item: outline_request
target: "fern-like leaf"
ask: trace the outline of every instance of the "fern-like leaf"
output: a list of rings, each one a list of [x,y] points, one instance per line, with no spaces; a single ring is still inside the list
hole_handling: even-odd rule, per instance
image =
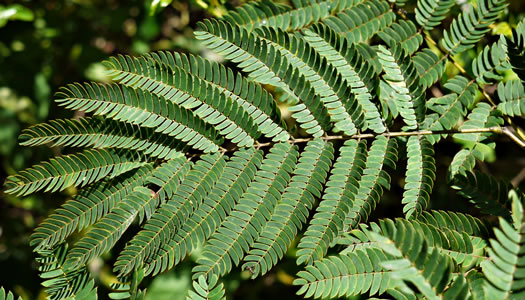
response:
[[[67,251],[68,249],[67,244],[63,244],[53,249],[39,251],[39,257],[38,257],[40,276],[43,280],[42,285],[46,288],[46,292],[50,300],[69,299],[84,299],[86,300],[97,299],[97,288],[86,267],[82,267],[74,270],[67,270],[63,265],[68,254]]]
[[[367,41],[374,35],[392,24],[395,18],[395,15],[386,1],[374,0],[369,0],[352,7],[324,20],[323,23],[338,32],[342,34],[352,43],[357,43]]]
[[[390,26],[386,28],[378,34],[381,39],[390,47],[394,47],[397,43],[405,50],[407,54],[411,55],[415,53],[419,48],[423,41],[423,37],[420,32],[418,32],[416,27],[414,23],[410,21],[400,20],[399,23],[394,23]]]
[[[49,249],[64,240],[76,230],[80,231],[93,224],[108,213],[128,194],[136,187],[145,184],[145,180],[154,169],[150,165],[146,165],[141,168],[128,172],[113,179],[101,181],[85,189],[82,189],[73,199],[66,202],[51,215],[42,222],[35,230],[31,237],[30,245],[34,247],[37,251],[45,249]]]
[[[300,98],[301,103],[289,109],[294,117],[309,134],[320,136],[330,129],[328,109],[323,102],[319,101],[319,97],[301,72],[291,66],[286,57],[281,55],[278,49],[269,45],[266,41],[238,26],[215,20],[207,20],[203,23],[198,23],[201,29],[195,33],[196,37],[212,50],[239,64],[240,68],[249,73],[249,78],[263,84],[270,84],[282,88],[299,102]]]
[[[391,221],[386,221],[387,228],[384,235],[374,234],[375,237],[383,251],[395,257],[391,260],[382,262],[382,266],[386,269],[391,271],[391,277],[398,280],[403,280],[413,283],[422,294],[428,299],[467,299],[468,293],[468,289],[463,275],[459,275],[452,283],[451,287],[446,290],[451,280],[451,274],[454,267],[452,261],[449,257],[442,254],[436,248],[428,254],[428,245],[422,232],[418,231],[409,223],[400,221],[395,223]]]
[[[264,26],[278,28],[288,31],[295,31],[314,23],[321,21],[334,14],[364,1],[362,0],[356,0],[328,1],[324,0],[308,1],[294,1],[295,9],[285,5],[280,4],[267,0],[259,2],[249,3],[242,6],[224,16],[223,19],[233,24],[241,25],[249,31]]]
[[[396,162],[398,158],[398,145],[395,139],[378,136],[374,141],[371,146],[366,159],[366,164],[363,171],[363,175],[359,183],[358,192],[352,200],[344,221],[347,229],[355,228],[360,222],[366,222],[368,218],[379,202],[383,193],[383,189],[390,189],[390,177],[386,171],[386,166],[392,169],[396,169]]]
[[[266,40],[273,46],[280,51],[282,56],[286,57],[292,66],[305,76],[305,80],[310,83],[310,85],[328,110],[330,121],[334,124],[335,130],[344,132],[347,135],[351,135],[357,132],[356,126],[362,127],[362,114],[356,104],[346,102],[354,98],[347,99],[350,92],[350,88],[347,83],[332,65],[328,64],[325,58],[321,56],[303,39],[278,29],[263,27],[262,30],[257,30],[258,34]],[[349,107],[348,111],[353,111],[352,117],[344,107]]]
[[[272,95],[268,92],[260,85],[248,80],[239,73],[235,73],[230,69],[218,63],[210,61],[198,56],[167,52],[156,52],[148,55],[155,60],[173,69],[180,68],[185,69],[219,90],[236,102],[252,117],[260,132],[267,137],[271,137],[273,141],[285,141],[289,139],[289,135],[286,130],[286,124],[281,118],[279,110]]]
[[[507,5],[505,0],[481,0],[477,2],[477,6],[469,4],[467,9],[455,19],[453,20],[449,30],[444,30],[441,42],[442,46],[452,55],[458,54],[473,47],[489,30],[489,26],[495,22],[498,18],[500,13],[505,9]]]
[[[148,128],[153,128],[155,132],[163,133],[182,141],[196,149],[208,152],[218,150],[218,145],[222,143],[222,139],[218,135],[214,128],[199,118],[195,118],[192,112],[166,99],[144,91],[114,84],[104,86],[96,83],[91,84],[85,83],[84,85],[72,84],[62,90],[58,95],[60,99],[55,100],[61,105],[67,108],[103,116],[110,119],[118,120]]]
[[[193,287],[195,291],[189,291],[189,296],[185,299],[190,300],[221,300],[225,299],[225,293],[224,284],[222,283],[217,284],[218,282],[218,276],[214,275],[207,280],[204,276],[199,276],[196,281],[193,281]]]
[[[155,275],[172,267],[180,262],[189,253],[203,244],[215,231],[230,212],[252,181],[262,161],[262,151],[256,151],[252,148],[237,150],[226,164],[223,174],[214,187],[196,211],[186,222],[180,230],[165,244],[159,248],[153,256],[146,260],[146,273]]]
[[[182,155],[180,151],[185,149],[184,144],[166,135],[156,133],[151,129],[112,120],[99,118],[89,118],[71,119],[60,119],[36,125],[24,130],[20,136],[20,144],[26,146],[36,146],[50,143],[54,146],[87,147],[96,148],[115,148],[128,149],[140,151],[149,156],[161,159],[170,159],[178,157]]]
[[[332,164],[334,150],[332,144],[319,140],[310,141],[302,152],[289,184],[283,192],[282,199],[276,207],[271,219],[266,225],[248,254],[245,258],[243,268],[249,270],[253,277],[267,273],[282,258],[303,225],[307,220],[309,213],[313,206],[316,197],[320,197],[327,175]]]
[[[525,231],[525,221],[523,211],[523,199],[518,198],[514,200],[513,206],[514,214],[518,216],[515,220],[514,226],[510,225],[506,220],[500,217],[500,227],[494,229],[495,239],[490,240],[491,249],[488,249],[491,260],[482,264],[482,269],[487,281],[484,287],[484,290],[488,298],[495,299],[522,299],[525,295],[523,274],[525,270],[523,259],[525,251],[524,241]]]
[[[442,20],[446,18],[452,6],[455,4],[455,0],[418,0],[415,12],[415,16],[417,23],[421,26],[426,30],[432,30],[435,26],[441,24]]]
[[[186,176],[178,175],[174,170],[175,168],[169,166],[163,176],[184,178],[180,185],[175,185],[175,188],[171,188],[171,193],[167,195],[168,201],[162,205],[155,212],[144,226],[143,230],[136,234],[127,245],[117,259],[114,270],[122,275],[126,275],[145,260],[150,258],[150,256],[178,231],[196,208],[198,208],[206,196],[214,186],[224,170],[225,160],[223,156],[217,153],[213,153],[202,157],[188,173]],[[160,183],[163,188],[173,179],[164,180]],[[160,196],[158,191],[156,197]]]
[[[252,118],[237,101],[234,101],[215,86],[181,68],[173,66],[171,68],[148,57],[140,57],[136,58],[120,56],[109,60],[107,64],[111,69],[111,75],[113,80],[130,87],[142,89],[160,97],[163,97],[181,107],[192,110],[195,116],[214,126],[220,134],[240,146],[252,146],[255,139],[259,137],[260,133]]]
[[[414,227],[417,231],[423,232],[425,239],[428,244],[429,255],[436,248],[439,252],[452,258],[458,264],[468,267],[472,265],[477,265],[488,258],[484,255],[487,246],[486,237],[478,232],[460,229],[456,228],[457,223],[449,224],[439,227],[433,224],[427,224],[424,218],[418,220],[414,219],[410,220],[397,219],[397,223],[404,223],[409,224]],[[368,225],[360,225],[360,229],[354,229],[340,238],[337,243],[347,247],[339,254],[345,254],[360,250],[371,248],[379,248],[378,242],[374,238],[375,234],[379,234],[383,235],[387,234],[389,219],[384,219],[376,223],[372,223]],[[446,216],[455,216],[451,213],[445,213]],[[476,221],[481,222],[477,218]]]
[[[407,146],[407,169],[405,179],[406,182],[404,187],[405,191],[403,195],[402,203],[404,204],[403,211],[407,218],[417,217],[424,210],[428,208],[434,182],[436,169],[433,148],[429,141],[423,136],[413,136],[408,139]]]
[[[327,62],[335,68],[346,82],[350,85],[351,91],[364,114],[365,122],[361,127],[365,131],[368,127],[377,133],[384,132],[386,129],[376,106],[371,100],[377,81],[373,67],[364,58],[359,52],[357,46],[352,45],[348,40],[327,26],[320,24],[316,24],[304,31],[304,38],[322,57],[326,58]],[[346,103],[352,103],[350,100]]]
[[[452,92],[451,93],[441,97],[431,99],[427,104],[430,110],[436,112],[434,119],[431,115],[426,117],[424,128],[425,127],[431,130],[449,130],[455,127],[461,119],[461,118],[466,116],[469,108],[474,104],[477,87],[474,81],[468,81],[465,77],[458,75],[445,83],[444,87]]]
[[[446,60],[439,58],[431,49],[425,48],[416,53],[412,58],[414,64],[416,68],[420,78],[419,79],[421,85],[423,89],[427,89],[438,81],[443,75],[445,71]]]
[[[483,143],[493,148],[495,146],[494,142],[489,142],[488,137],[492,134],[488,133],[464,133],[454,136],[458,139],[470,143],[469,148],[460,150],[454,157],[449,169],[451,178],[457,174],[462,174],[473,169],[476,163],[476,159],[483,161],[485,158],[483,152],[478,149],[479,144]],[[493,111],[489,104],[483,102],[479,102],[474,110],[468,115],[468,120],[459,129],[478,128],[486,128],[501,125],[503,121],[498,111]]]
[[[112,178],[131,170],[146,165],[148,158],[139,152],[123,150],[117,151],[110,149],[95,149],[93,150],[85,150],[76,154],[65,155],[50,160],[21,171],[16,175],[9,176],[5,184],[6,192],[20,196],[27,195],[42,190],[49,192],[61,191],[71,186],[83,187],[91,183],[96,182],[107,176]]]
[[[208,277],[214,274],[221,276],[231,271],[234,265],[238,265],[245,254],[253,244],[270,218],[277,203],[281,198],[281,192],[289,181],[297,160],[298,153],[295,146],[287,143],[281,143],[273,146],[263,162],[255,178],[227,218],[212,236],[203,250],[203,257],[197,261],[198,265],[193,270],[195,278],[202,275]]]
[[[78,241],[70,251],[64,263],[66,269],[78,268],[111,249],[139,214],[142,217],[151,215],[158,204],[158,199],[153,191],[145,187],[136,187],[133,192],[127,195],[111,212],[95,223],[89,232]]]
[[[525,117],[525,89],[523,83],[518,80],[513,80],[506,83],[500,83],[497,90],[498,98],[500,99],[501,103],[498,104],[498,110],[502,112],[503,115],[512,116],[510,117],[518,116]]]
[[[477,82],[480,86],[488,84],[493,82],[502,80],[503,76],[498,74],[511,69],[511,65],[508,61],[507,54],[507,44],[502,35],[499,40],[491,46],[486,46],[472,62],[472,70]]]
[[[366,141],[348,140],[339,150],[339,155],[335,163],[323,194],[322,200],[316,210],[316,212],[298,246],[297,257],[297,263],[310,263],[323,257],[326,253],[329,246],[339,234],[344,225],[344,218],[350,204],[350,200],[354,198],[357,193],[359,186],[359,182],[365,166],[365,160],[367,155],[366,148]]]
[[[459,194],[468,199],[485,214],[503,217],[508,220],[510,220],[510,204],[508,201],[508,193],[512,187],[506,182],[497,180],[496,178],[478,171],[467,172],[463,175],[455,175],[453,188],[457,189]]]
[[[381,263],[389,260],[393,257],[378,249],[367,249],[341,255],[333,256],[317,261],[312,266],[306,266],[304,271],[301,271],[297,274],[299,278],[294,281],[294,285],[301,286],[297,294],[315,298],[331,298],[348,297],[368,293],[369,295],[382,294],[389,288],[394,285],[390,277],[390,272],[382,267]]]
[[[390,50],[380,45],[378,48],[378,57],[385,73],[383,77],[388,84],[393,89],[394,93],[393,98],[406,125],[403,129],[414,129],[418,128],[418,123],[423,121],[425,110],[423,91],[419,85],[419,77],[410,58],[400,46],[395,46]]]

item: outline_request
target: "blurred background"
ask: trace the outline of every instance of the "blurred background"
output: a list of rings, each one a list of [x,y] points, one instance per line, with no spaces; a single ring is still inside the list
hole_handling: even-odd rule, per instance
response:
[[[65,84],[88,80],[107,81],[101,61],[118,53],[136,55],[159,50],[181,51],[199,54],[212,59],[220,59],[204,49],[193,38],[193,30],[197,22],[205,18],[221,16],[228,10],[247,1],[205,0],[46,0],[20,1],[2,0],[0,6],[0,185],[8,175],[60,153],[61,149],[42,147],[34,148],[20,147],[16,142],[22,128],[51,119],[73,117],[72,113],[56,106],[52,96]],[[22,199],[0,193],[0,285],[12,290],[25,299],[45,299],[45,294],[41,286],[33,253],[29,247],[29,236],[36,225],[55,208],[76,193],[73,188],[60,193],[50,194],[39,193]],[[249,274],[238,271],[234,272],[224,279],[229,296],[236,299],[293,299],[297,288],[290,286],[296,270],[293,247],[287,256],[291,256],[266,276],[255,281],[248,281]],[[488,163],[480,165],[484,170],[523,187],[525,161],[523,150],[503,138],[503,145],[495,150],[487,149]],[[192,259],[154,279],[148,278],[144,283],[149,286],[147,299],[183,299],[190,286]],[[509,0],[510,6],[501,22],[492,26],[492,34],[507,33],[524,17],[525,0]],[[470,211],[468,204],[447,188],[435,192],[432,202],[435,208],[445,207],[458,211]],[[374,218],[386,216],[394,217],[402,214],[398,205],[403,182],[393,182],[393,186]],[[111,272],[112,258],[110,254],[89,265],[100,286],[101,296],[114,278]],[[450,140],[436,149],[439,168],[438,180],[445,181],[446,169],[453,155],[461,146]],[[481,48],[471,50],[457,59],[466,66]],[[457,0],[461,5],[469,1]]]

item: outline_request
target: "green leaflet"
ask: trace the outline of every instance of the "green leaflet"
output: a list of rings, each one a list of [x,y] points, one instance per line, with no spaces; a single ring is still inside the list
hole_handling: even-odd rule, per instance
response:
[[[265,0],[260,2],[249,3],[239,7],[235,11],[231,11],[222,18],[230,23],[240,25],[250,31],[261,26],[280,28],[286,31],[294,31],[320,21],[338,12],[362,2],[363,0],[309,1],[294,1],[295,10],[285,5],[276,4],[272,1]]]
[[[408,219],[418,216],[424,210],[428,208],[434,182],[436,175],[436,170],[433,147],[425,136],[413,136],[408,139],[407,146],[407,168],[405,178],[405,183],[402,203],[404,204],[403,211]]]
[[[476,171],[473,172],[467,172],[464,174],[459,174],[454,177],[454,183],[453,188],[458,190],[458,193],[469,200],[484,213],[491,215],[503,217],[507,220],[511,219],[510,210],[510,205],[508,197],[508,193],[512,188],[511,184],[498,180],[492,176]]]
[[[313,218],[310,222],[308,227],[298,246],[297,257],[297,264],[304,263],[308,264],[323,257],[326,253],[329,246],[339,234],[343,227],[344,218],[351,200],[357,192],[365,164],[365,159],[367,155],[366,146],[366,141],[348,140],[339,150],[339,155],[332,170],[320,203]]]
[[[193,281],[193,287],[195,291],[189,291],[188,300],[220,300],[225,299],[225,291],[223,283],[218,284],[218,276],[212,275],[208,282],[204,276],[199,276],[196,281]]]
[[[354,135],[357,131],[356,126],[361,127],[362,117],[359,108],[351,103],[347,102],[347,96],[350,92],[350,87],[348,84],[332,65],[327,63],[326,59],[318,54],[314,49],[310,47],[306,40],[289,34],[279,29],[264,27],[260,30],[255,31],[273,46],[280,51],[281,55],[287,58],[291,66],[304,76],[327,109],[330,120],[334,125],[334,131],[341,131],[347,135]],[[348,113],[354,111],[352,116]],[[348,112],[344,107],[349,107]]]
[[[446,60],[442,58],[440,59],[431,49],[425,48],[413,54],[412,60],[416,68],[419,75],[419,81],[424,90],[430,87],[440,79],[443,75],[445,71]]]
[[[429,255],[436,248],[440,253],[445,254],[450,257],[457,263],[467,268],[473,265],[478,265],[483,261],[487,259],[485,252],[487,246],[486,237],[482,233],[465,230],[456,226],[461,224],[460,222],[440,225],[426,223],[424,218],[410,220],[398,219],[395,222],[410,224],[415,230],[423,233],[425,239],[428,244],[428,251]],[[390,219],[384,219],[376,223],[372,223],[368,225],[361,224],[359,229],[355,229],[340,238],[337,243],[347,247],[340,253],[345,254],[360,250],[372,248],[373,249],[380,247],[373,234],[387,235]],[[439,216],[454,217],[459,216],[448,212],[442,212]],[[470,221],[481,222],[478,218]],[[435,215],[440,212],[431,212]]]
[[[320,24],[316,24],[304,31],[304,38],[321,56],[326,58],[327,62],[335,68],[351,88],[352,97],[354,95],[360,109],[356,109],[354,104],[346,109],[354,115],[353,120],[359,120],[355,115],[356,112],[363,111],[365,119],[363,125],[356,125],[364,130],[369,128],[378,133],[384,132],[386,129],[376,106],[371,100],[377,80],[373,68],[359,52],[358,47],[353,45],[346,39],[327,26]],[[352,100],[345,102],[351,104]]]
[[[7,291],[2,287],[0,287],[0,300],[15,300],[15,297],[12,292],[7,290]],[[22,298],[20,297],[17,298],[17,300],[22,300]]]
[[[198,56],[167,52],[159,52],[148,54],[155,60],[172,68],[180,68],[185,69],[217,88],[227,96],[238,103],[253,119],[261,133],[267,137],[271,137],[273,141],[284,141],[289,139],[289,135],[286,131],[286,123],[281,119],[280,112],[271,94],[260,85],[250,81],[239,73],[235,73],[229,68],[215,62],[210,61]]]
[[[178,189],[183,179],[188,175],[188,171],[194,167],[193,163],[184,157],[176,159],[173,159],[166,162],[157,167],[146,179],[146,183],[150,186],[155,186],[156,197],[159,198],[161,204],[162,204],[171,199]],[[211,155],[202,156],[204,161],[208,161]]]
[[[390,47],[394,47],[397,43],[405,50],[408,55],[414,54],[419,48],[423,41],[423,37],[420,32],[418,32],[416,27],[414,23],[410,21],[401,20],[397,23],[393,23],[391,26],[387,27],[382,31],[378,33],[379,37]]]
[[[144,271],[142,268],[138,268],[129,276],[119,278],[119,282],[113,283],[110,284],[110,288],[114,291],[108,294],[110,299],[130,299],[143,300],[145,296],[145,290],[139,289],[139,285],[144,278]]]
[[[289,109],[294,117],[308,133],[314,136],[320,136],[330,129],[329,117],[326,106],[319,100],[310,84],[301,72],[291,66],[286,57],[279,54],[279,50],[271,46],[265,41],[254,34],[250,33],[238,26],[214,20],[207,20],[203,23],[199,23],[201,30],[195,32],[196,38],[202,41],[206,46],[238,64],[239,68],[248,73],[250,79],[260,83],[273,85],[283,89],[302,102]]]
[[[394,14],[386,1],[374,0],[369,0],[343,11],[322,21],[323,23],[336,31],[341,33],[352,43],[357,43],[367,41],[374,35],[392,24],[395,18],[395,14]]]
[[[419,86],[419,79],[415,67],[410,58],[401,47],[397,45],[389,50],[381,45],[378,48],[378,54],[379,60],[385,73],[383,76],[384,80],[389,84],[393,91],[393,98],[399,110],[400,115],[407,126],[404,127],[405,130],[417,129],[419,124],[424,120],[425,109],[423,89]]]
[[[472,70],[478,84],[481,86],[491,83],[495,80],[499,81],[503,79],[503,76],[498,74],[511,69],[511,65],[508,61],[507,54],[507,44],[502,35],[499,40],[491,46],[486,46],[472,62]]]
[[[194,114],[208,124],[212,125],[219,133],[240,146],[252,146],[255,139],[259,137],[258,127],[254,125],[254,120],[241,106],[238,102],[234,101],[215,86],[181,68],[174,66],[169,67],[148,57],[140,57],[136,58],[121,56],[117,58],[111,58],[106,64],[111,70],[112,79],[126,86],[148,91],[157,96],[162,97],[183,108],[192,110]]]
[[[128,172],[109,180],[100,181],[86,189],[82,189],[73,199],[66,202],[51,215],[42,222],[35,230],[31,237],[30,245],[38,251],[45,249],[49,249],[64,240],[75,231],[82,230],[93,224],[105,215],[133,190],[136,186],[142,186],[145,182],[146,177],[153,171],[152,165],[146,165],[141,168]]]
[[[432,210],[434,211],[428,212],[426,211],[421,214],[418,219],[422,221],[431,225],[435,226],[440,229],[448,229],[466,233],[472,236],[480,237],[486,239],[490,235],[487,224],[479,219],[466,214],[452,212],[440,211]]]
[[[372,144],[368,153],[365,166],[355,197],[351,198],[348,211],[345,215],[344,223],[348,230],[354,228],[361,222],[366,222],[370,214],[375,208],[379,202],[383,193],[383,189],[390,189],[390,177],[384,167],[395,169],[398,156],[398,145],[396,140],[391,138],[389,139],[383,136],[378,136]]]
[[[513,80],[506,83],[501,83],[498,85],[497,94],[501,102],[498,105],[498,110],[502,112],[503,115],[507,115],[512,117],[517,116],[525,117],[525,89],[522,83],[518,80]]]
[[[226,164],[222,175],[212,190],[194,213],[184,224],[180,230],[161,247],[157,251],[152,257],[146,260],[146,273],[156,275],[156,274],[172,267],[178,263],[196,248],[201,245],[212,235],[232,209],[253,179],[257,170],[260,166],[262,159],[262,152],[249,148],[236,151]]]
[[[94,281],[86,267],[82,267],[74,270],[66,270],[63,266],[67,256],[68,244],[61,244],[54,249],[38,251],[39,257],[36,259],[39,263],[40,276],[43,280],[42,284],[46,289],[48,295],[48,299],[54,300],[65,299],[82,299],[89,300],[97,298],[97,289]]]
[[[487,279],[483,288],[488,298],[499,299],[520,299],[525,296],[525,292],[523,288],[523,276],[524,268],[522,263],[524,250],[523,241],[524,232],[523,205],[523,194],[521,197],[515,198],[513,202],[513,214],[518,214],[520,218],[516,218],[513,226],[500,217],[500,227],[494,229],[495,239],[490,240],[491,247],[488,252],[491,259],[482,264],[483,273]]]
[[[19,172],[19,174],[10,176],[7,179],[5,185],[7,193],[22,196],[42,190],[49,192],[61,191],[68,187],[73,186],[83,187],[91,183],[96,182],[107,176],[112,178],[133,169],[143,166],[147,163],[148,158],[143,155],[139,152],[123,150],[117,151],[110,149],[96,149],[92,150],[88,149],[78,153],[57,157]]]
[[[442,22],[442,20],[446,18],[451,8],[455,4],[455,0],[418,0],[415,12],[415,16],[417,23],[421,26],[426,30],[431,30]]]
[[[525,22],[523,21],[519,22],[515,30],[513,30],[513,34],[512,38],[506,38],[508,46],[508,57],[514,71],[523,83],[525,80],[525,63],[522,58],[525,53]]]
[[[313,265],[306,266],[304,271],[301,271],[297,274],[299,278],[294,281],[294,285],[298,285],[302,288],[296,293],[305,297],[322,298],[329,298],[348,297],[368,293],[371,295],[379,294],[383,294],[392,284],[390,276],[390,272],[381,266],[381,262],[387,261],[393,257],[378,249],[363,249],[355,252],[333,256],[316,261]]]
[[[117,120],[149,128],[153,128],[155,132],[163,133],[182,141],[196,149],[208,152],[218,150],[218,145],[223,142],[217,135],[215,129],[199,118],[193,118],[192,112],[166,99],[144,91],[114,84],[105,86],[98,84],[74,84],[70,85],[57,95],[62,98],[55,101],[69,109],[77,110],[104,116],[106,118]]]
[[[465,77],[459,75],[445,82],[444,87],[453,92],[442,97],[430,99],[427,104],[429,109],[437,113],[434,115],[427,115],[427,119],[425,120],[424,127],[433,130],[449,130],[455,127],[462,117],[466,116],[470,107],[474,104],[477,85],[472,81],[468,81]],[[438,139],[436,137],[432,137],[430,141]]]
[[[253,278],[266,273],[283,257],[294,239],[302,228],[303,224],[306,223],[309,213],[315,202],[315,198],[320,197],[327,175],[332,164],[334,148],[332,144],[319,140],[313,140],[308,143],[300,156],[292,177],[275,209],[275,213],[264,227],[248,254],[244,259],[243,269],[250,270]]]
[[[387,253],[393,256],[391,260],[382,262],[381,265],[386,269],[391,271],[391,278],[410,282],[415,285],[420,292],[428,299],[467,299],[468,293],[468,289],[464,275],[461,274],[448,286],[451,280],[451,273],[453,269],[453,264],[450,258],[439,253],[439,250],[435,249],[428,254],[428,244],[424,237],[423,233],[417,230],[409,223],[399,221],[395,223],[389,220],[385,223],[387,227],[383,234],[373,234],[374,238],[378,241],[380,248]]]
[[[492,134],[488,133],[464,133],[456,135],[456,138],[471,144],[468,149],[462,149],[455,155],[449,169],[451,178],[457,174],[462,174],[473,169],[477,159],[483,161],[484,159],[484,154],[476,147],[481,143],[488,144],[489,147],[495,147],[494,143],[489,143],[488,137]],[[468,115],[468,120],[459,129],[478,128],[486,128],[499,125],[503,123],[498,111],[493,111],[489,104],[483,102],[479,102],[474,110]]]
[[[121,253],[117,259],[114,270],[121,275],[125,275],[132,271],[137,265],[141,265],[142,261],[149,259],[155,252],[159,248],[179,230],[195,209],[199,207],[203,200],[214,186],[224,170],[225,160],[223,156],[217,153],[213,153],[202,157],[193,167],[190,171],[184,168],[182,174],[176,174],[173,167],[169,166],[162,176],[172,176],[176,178],[175,186],[170,188],[171,191],[166,195],[168,201],[164,203],[153,213],[144,226],[143,230],[135,235]],[[166,189],[172,179],[160,182],[162,189]],[[156,192],[155,197],[161,200],[164,195],[164,191],[160,190]],[[182,181],[179,186],[180,179]],[[155,180],[154,183],[158,184]]]
[[[185,150],[185,145],[178,141],[173,139],[167,135],[156,133],[150,128],[145,128],[127,123],[104,119],[96,118],[64,119],[52,120],[48,123],[44,123],[33,126],[23,131],[19,138],[21,145],[28,146],[37,146],[52,143],[52,146],[59,146],[105,148],[115,148],[128,149],[140,151],[149,156],[162,159],[170,159],[178,157],[182,155],[180,151]]]
[[[445,30],[443,33],[443,37],[440,43],[452,56],[463,52],[473,47],[489,30],[489,25],[495,22],[498,18],[502,10],[506,8],[507,5],[505,0],[478,0],[476,6],[469,4],[468,8],[455,19],[453,20],[449,30]],[[451,5],[447,3],[445,6]]]
[[[230,214],[212,236],[203,250],[203,257],[197,261],[198,265],[193,270],[195,279],[202,275],[208,277],[214,274],[221,276],[231,271],[233,265],[237,265],[258,237],[264,226],[273,213],[276,205],[281,198],[280,192],[285,188],[289,181],[297,160],[298,153],[295,146],[287,143],[280,143],[271,147],[255,177]]]
[[[64,263],[64,268],[68,269],[77,268],[91,261],[112,248],[138,215],[141,221],[145,216],[150,216],[158,204],[158,199],[155,195],[154,191],[144,187],[137,187],[129,194],[108,214],[95,223],[89,232],[78,241],[70,251]]]

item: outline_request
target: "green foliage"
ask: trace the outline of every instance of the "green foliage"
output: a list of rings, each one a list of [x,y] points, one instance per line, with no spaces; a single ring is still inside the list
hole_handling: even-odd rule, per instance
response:
[[[454,1],[419,0],[414,8],[405,1],[363,0],[316,1],[296,0],[293,7],[269,1],[253,2],[238,7],[221,18],[199,21],[195,39],[227,60],[229,67],[196,55],[160,51],[137,56],[115,56],[105,61],[112,83],[73,83],[57,93],[57,105],[82,113],[82,118],[60,119],[29,127],[20,135],[20,145],[62,147],[73,150],[8,177],[4,187],[8,194],[23,196],[40,191],[55,192],[74,187],[80,190],[37,227],[30,242],[38,257],[43,285],[51,299],[98,297],[90,270],[100,256],[113,255],[116,281],[110,285],[110,299],[145,299],[147,277],[175,268],[189,256],[193,285],[187,299],[224,299],[231,287],[219,281],[239,266],[252,278],[271,273],[284,257],[294,258],[299,270],[293,283],[301,296],[319,298],[389,295],[397,299],[519,298],[522,292],[521,235],[523,228],[523,195],[520,190],[475,168],[485,160],[487,151],[501,142],[496,134],[504,134],[521,144],[519,120],[524,114],[522,81],[509,79],[513,69],[521,77],[524,29],[520,24],[512,37],[485,37],[495,43],[477,47],[507,5],[504,0],[478,0],[455,17]],[[446,189],[443,177],[475,208],[467,213],[435,210]],[[458,151],[447,145],[452,155],[447,176],[439,175],[441,143],[450,135],[463,146]],[[475,209],[486,215],[503,217],[493,237],[489,226]],[[434,43],[432,30],[439,28],[444,32],[440,44]],[[497,104],[491,96],[491,84],[497,84]],[[154,10],[171,2],[148,3]],[[448,19],[453,19],[448,29],[440,27]],[[457,62],[464,55],[472,60]]]
[[[451,8],[455,2],[454,0],[418,0],[417,5],[415,12],[415,17],[417,22],[422,28],[426,30],[430,30],[440,24],[442,20],[446,18]]]
[[[67,258],[68,252],[67,244],[62,244],[54,249],[40,251],[37,260],[40,265],[39,269],[41,278],[43,279],[42,285],[47,288],[46,292],[48,293],[50,299],[97,299],[97,288],[86,267],[82,267],[77,269],[67,269],[62,266]]]
[[[416,217],[428,208],[430,197],[434,183],[436,170],[434,156],[434,151],[432,146],[425,137],[421,137],[413,136],[408,139],[407,144],[407,164],[405,190],[402,202],[404,204],[403,211],[406,215],[406,218]]]
[[[192,300],[204,300],[208,299],[213,300],[219,300],[224,299],[225,292],[223,282],[217,285],[218,281],[218,277],[214,274],[207,283],[205,276],[199,276],[197,280],[193,282],[193,286],[195,291],[190,291],[187,299]]]
[[[59,191],[71,186],[77,186],[82,187],[94,182],[96,182],[107,176],[112,178],[131,170],[142,166],[147,163],[147,157],[140,152],[132,151],[119,151],[102,149],[98,150],[92,150],[88,149],[76,154],[67,155],[53,159],[40,165],[24,170],[15,176],[11,176],[6,184],[7,192],[19,195],[25,195],[44,189],[44,191]]]
[[[10,20],[32,21],[34,19],[34,15],[32,11],[22,5],[18,4],[13,4],[5,6],[0,5],[0,27],[3,27]]]
[[[300,285],[301,287],[297,294],[304,294],[305,297],[324,298],[335,298],[345,296],[346,297],[368,293],[372,295],[384,293],[391,283],[390,280],[390,273],[379,264],[391,257],[380,249],[369,249],[359,250],[343,255],[329,257],[316,261],[313,266],[306,266],[305,270],[298,273],[299,278],[294,281],[294,285]]]
[[[456,175],[453,188],[457,189],[459,194],[467,198],[483,212],[487,214],[503,217],[510,220],[510,208],[508,194],[511,189],[511,185],[503,181],[499,181],[495,178],[489,175],[476,171],[474,172],[468,172],[463,175]]]
[[[383,78],[388,85],[392,89],[394,103],[398,109],[401,116],[406,125],[405,130],[417,129],[419,123],[423,120],[425,111],[425,106],[423,102],[423,91],[419,85],[419,78],[412,62],[401,46],[397,45],[390,49],[390,50],[381,45],[378,47],[378,57],[384,71]]]
[[[501,103],[498,104],[498,109],[505,115],[512,116],[521,116],[525,115],[525,90],[523,84],[518,80],[513,80],[504,84],[500,83],[498,87],[497,93]]]
[[[0,299],[3,300],[15,300],[15,297],[11,291],[7,291],[2,287],[0,287]],[[19,296],[17,299],[21,299]]]
[[[468,10],[461,14],[452,22],[450,30],[444,32],[444,36],[441,42],[443,46],[450,54],[455,55],[473,47],[483,36],[489,29],[489,25],[497,19],[501,11],[505,9],[507,3],[503,0],[481,0],[477,2],[477,6],[469,5]]]
[[[488,297],[496,298],[519,299],[524,296],[522,272],[524,267],[521,263],[524,251],[522,242],[524,233],[523,206],[523,199],[515,198],[513,205],[513,214],[518,216],[515,220],[513,226],[503,219],[500,219],[500,228],[495,228],[494,231],[496,239],[491,240],[491,248],[488,250],[491,260],[486,262],[482,265],[483,273],[487,279],[484,286],[484,291]]]

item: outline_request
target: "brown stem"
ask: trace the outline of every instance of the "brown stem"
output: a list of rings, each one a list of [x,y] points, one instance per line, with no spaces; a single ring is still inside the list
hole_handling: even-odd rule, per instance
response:
[[[387,132],[380,134],[367,133],[363,134],[356,134],[351,136],[337,135],[326,135],[319,138],[326,141],[329,140],[338,140],[357,139],[374,138],[378,136],[392,137],[407,136],[429,135],[440,134],[454,134],[477,133],[485,133],[489,132],[498,134],[502,134],[507,136],[523,148],[525,148],[525,142],[518,137],[511,128],[495,126],[496,127],[480,128],[474,128],[454,130],[442,130],[438,131],[424,130],[405,132]],[[293,144],[303,143],[308,142],[314,139],[314,137],[309,137],[307,138],[299,138],[291,139],[289,142]],[[272,146],[276,142],[269,142],[265,143],[260,143],[256,144],[257,148]],[[233,151],[237,149],[231,149],[228,151]]]

